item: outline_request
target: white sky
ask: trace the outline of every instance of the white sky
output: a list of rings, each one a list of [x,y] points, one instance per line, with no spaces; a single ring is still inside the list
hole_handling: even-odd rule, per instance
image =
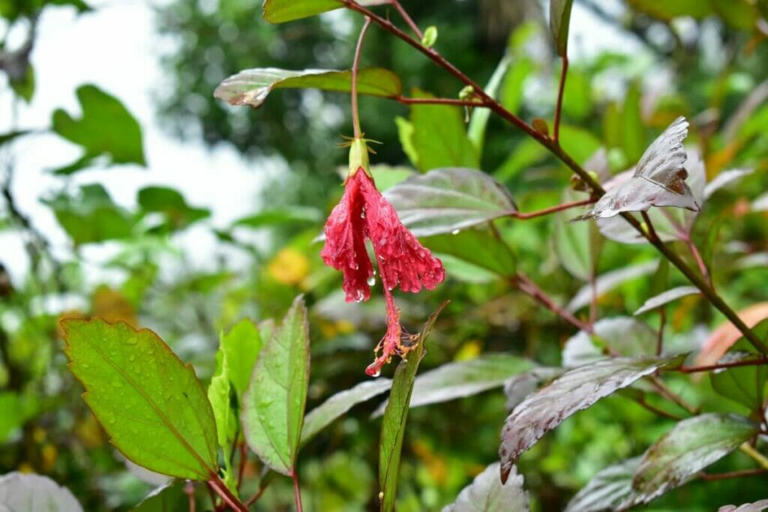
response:
[[[119,98],[138,119],[143,129],[148,170],[131,165],[81,172],[75,176],[75,183],[99,182],[107,188],[117,203],[129,207],[134,205],[137,190],[151,184],[170,185],[180,190],[191,205],[209,207],[213,213],[212,224],[222,227],[239,217],[257,210],[257,196],[265,174],[279,171],[280,164],[273,162],[245,162],[234,149],[222,147],[210,151],[198,142],[181,143],[161,131],[153,113],[152,94],[165,84],[158,60],[160,40],[154,33],[153,11],[147,2],[126,0],[90,0],[96,11],[78,16],[72,8],[47,8],[41,20],[38,40],[32,56],[36,74],[37,89],[31,106],[22,105],[19,111],[19,128],[41,128],[49,126],[51,113],[57,108],[63,108],[78,117],[79,109],[74,90],[81,84],[92,83]],[[50,175],[47,170],[69,163],[80,155],[80,149],[54,135],[37,135],[22,139],[12,147],[17,163],[13,190],[20,209],[30,217],[35,226],[50,238],[57,253],[67,254],[67,240],[48,207],[39,203],[39,198],[58,188],[62,179]],[[572,50],[578,53],[614,46],[620,35],[602,25],[576,3],[572,17]],[[14,280],[20,280],[28,264],[18,236],[0,232],[0,259],[9,269]],[[205,227],[190,229],[179,241],[190,253],[196,265],[210,265],[214,240]],[[0,134],[11,128],[11,93],[0,83]],[[92,247],[83,254],[98,259],[104,248]],[[624,50],[630,51],[624,40]]]

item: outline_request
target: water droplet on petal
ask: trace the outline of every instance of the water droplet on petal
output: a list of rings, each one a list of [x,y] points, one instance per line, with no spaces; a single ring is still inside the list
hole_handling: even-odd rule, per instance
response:
[[[375,277],[372,276],[367,279],[367,283],[369,286],[373,286],[375,285],[376,281]]]
[[[376,378],[380,376],[381,375],[381,371],[380,370],[376,370],[376,371],[370,374],[371,377]]]

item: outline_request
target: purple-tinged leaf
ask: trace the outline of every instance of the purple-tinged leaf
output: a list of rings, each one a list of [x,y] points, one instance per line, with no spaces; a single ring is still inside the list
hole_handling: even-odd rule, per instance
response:
[[[517,406],[506,419],[502,431],[499,451],[502,481],[505,481],[520,455],[534,444],[547,432],[553,429],[574,413],[589,407],[602,398],[630,385],[639,379],[679,359],[675,357],[668,358],[613,358],[601,360],[569,370],[538,391],[530,395]]]
[[[729,453],[754,436],[759,431],[759,426],[743,416],[732,414],[709,413],[681,421],[670,431],[665,434],[645,452],[635,473],[632,486],[633,495],[621,505],[625,507],[648,502],[673,488],[678,487],[697,475],[700,471]]]
[[[632,480],[636,469],[639,464],[641,457],[635,457],[607,467],[598,472],[571,500],[568,504],[565,512],[597,512],[617,509],[632,493]]]
[[[454,503],[443,508],[441,512],[525,512],[529,511],[528,496],[523,487],[523,476],[518,474],[513,466],[510,477],[503,484],[499,479],[499,464],[495,463],[490,465],[474,479],[472,483],[461,491]]]
[[[696,287],[690,286],[682,286],[670,289],[662,293],[648,299],[643,304],[634,314],[636,316],[663,306],[680,298],[689,295],[701,293]]]

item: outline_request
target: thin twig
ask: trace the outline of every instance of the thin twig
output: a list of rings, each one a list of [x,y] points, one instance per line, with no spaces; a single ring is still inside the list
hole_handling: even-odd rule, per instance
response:
[[[185,485],[184,490],[188,497],[188,506],[189,512],[196,512],[196,506],[194,493],[195,493],[194,483],[192,481],[188,481]]]
[[[554,213],[576,207],[588,205],[594,203],[596,199],[590,198],[588,199],[565,203],[533,212],[527,213],[520,212],[518,211],[510,213],[509,216],[517,219],[524,220],[535,218],[548,215]]]
[[[450,98],[416,98],[401,96],[395,96],[390,98],[404,104],[428,104],[449,105],[487,108],[487,106],[484,102],[476,100],[466,100]]]
[[[768,470],[768,458],[759,452],[753,447],[749,443],[745,442],[740,445],[739,449],[758,463],[764,469]]]
[[[657,334],[657,338],[656,355],[659,356],[663,353],[663,338],[664,330],[666,322],[666,308],[662,306],[658,311],[659,313],[660,325]]]
[[[695,244],[689,235],[685,240],[685,241],[695,260],[698,266],[700,271],[711,287],[713,285],[711,276],[703,259]]]
[[[558,93],[554,118],[553,139],[556,144],[559,144],[559,129],[561,120],[562,106],[564,94],[564,89],[566,81],[568,67],[569,63],[567,55],[562,55],[562,63],[560,80],[558,89]]]
[[[354,139],[362,139],[362,132],[360,127],[360,123],[358,107],[358,78],[359,64],[361,52],[365,35],[371,23],[371,17],[366,17],[360,32],[355,51],[351,74],[351,106],[353,121]]]
[[[440,55],[435,49],[425,47],[418,41],[395,26],[391,22],[352,0],[339,0],[349,9],[367,16],[374,22],[425,55],[466,85],[472,87],[477,97],[496,114],[517,127],[542,145],[574,172],[580,179],[592,189],[594,196],[599,197],[605,194],[605,190],[595,178],[585,170],[559,145],[546,135],[537,131],[490,96],[473,80]],[[622,217],[635,229],[648,239],[655,248],[686,276],[692,284],[698,288],[711,304],[723,313],[757,350],[764,354],[768,354],[768,347],[742,320],[738,315],[716,292],[705,280],[689,267],[683,259],[659,239],[651,236],[637,219],[629,213],[623,212]]]
[[[526,275],[518,271],[515,278],[511,281],[519,290],[533,298],[545,307],[580,330],[593,334],[593,327],[581,321],[555,303],[554,300]]]
[[[390,4],[395,8],[406,23],[416,35],[420,39],[418,40],[423,40],[424,36],[422,32],[407,12],[402,6],[398,0],[390,0]]]
[[[231,509],[237,512],[248,512],[247,506],[242,503],[239,499],[232,494],[218,475],[214,474],[208,481],[208,485],[212,488]]]
[[[266,490],[266,486],[260,486],[260,487],[257,493],[245,502],[246,507],[248,507],[257,501],[258,501],[265,491]]]
[[[291,475],[293,482],[294,495],[296,506],[297,512],[302,512],[303,509],[302,504],[301,493],[300,489],[299,478],[297,470],[294,468]]]
[[[694,373],[722,369],[745,366],[768,365],[768,358],[761,358],[759,359],[754,359],[722,363],[702,366],[688,367],[683,366],[673,369],[673,371],[677,371],[685,373]]]
[[[242,484],[244,472],[247,460],[247,453],[246,446],[244,442],[239,443],[239,453],[240,455],[238,467],[237,485],[238,490]]]
[[[683,418],[665,411],[652,405],[646,401],[644,396],[634,401],[644,408],[653,413],[663,417],[677,421],[683,420]]]
[[[681,397],[668,388],[664,382],[659,378],[653,375],[648,377],[650,381],[659,392],[663,396],[687,411],[690,415],[695,415],[699,412],[697,408],[690,404]]]
[[[707,481],[727,479],[732,478],[736,478],[745,477],[762,474],[768,471],[768,469],[762,468],[755,468],[757,469],[752,469],[736,471],[721,473],[714,474],[700,473],[699,477]]]

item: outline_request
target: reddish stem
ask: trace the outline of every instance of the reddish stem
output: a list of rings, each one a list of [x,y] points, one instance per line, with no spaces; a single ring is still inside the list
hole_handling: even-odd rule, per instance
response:
[[[524,274],[522,272],[518,272],[515,279],[511,282],[521,291],[527,294],[536,300],[545,307],[577,328],[589,333],[593,333],[593,327],[575,318],[572,314],[565,310],[555,303],[553,299],[545,292],[534,282]]]
[[[390,4],[395,8],[406,23],[421,41],[424,37],[422,32],[402,6],[398,0],[390,0]]]
[[[404,104],[437,104],[474,107],[487,107],[487,105],[483,102],[475,100],[467,100],[448,98],[415,98],[400,96],[392,97],[392,99]]]
[[[465,84],[473,88],[475,93],[489,109],[518,128],[537,141],[559,159],[586,183],[597,197],[604,195],[606,191],[595,178],[586,171],[558,144],[544,134],[538,132],[487,94],[477,83],[444,58],[434,48],[427,48],[387,20],[352,0],[338,0],[349,9],[367,16],[380,26],[425,55]],[[691,269],[679,255],[665,245],[662,241],[655,239],[643,229],[641,223],[629,213],[623,212],[622,216],[630,225],[648,239],[656,249],[660,252],[692,282],[712,304],[730,320],[757,350],[764,354],[768,354],[768,347],[743,321],[738,315],[717,293],[711,286]]]
[[[293,484],[294,494],[297,512],[302,512],[303,509],[300,489],[298,473],[295,468],[292,473]]]
[[[362,139],[362,132],[360,127],[360,123],[358,107],[358,78],[359,64],[361,52],[365,35],[371,23],[371,18],[366,16],[365,20],[358,39],[355,51],[351,74],[351,106],[353,121],[354,139]]]
[[[711,277],[702,257],[692,239],[688,236],[685,241],[689,248],[698,266],[700,271],[711,287],[713,286]]]
[[[699,476],[705,480],[717,480],[733,478],[737,478],[751,476],[760,474],[764,473],[768,471],[768,469],[762,468],[758,468],[754,469],[744,470],[724,473],[712,474],[701,473]]]
[[[239,490],[242,483],[245,467],[247,460],[247,453],[246,446],[244,442],[239,442],[239,453],[240,455],[238,467],[237,487]]]
[[[747,366],[760,365],[768,365],[768,358],[762,358],[760,359],[747,360],[701,366],[691,367],[680,367],[675,369],[675,371],[679,371],[685,373],[694,373],[722,369]]]
[[[637,403],[644,408],[653,413],[663,417],[677,421],[684,419],[680,417],[667,412],[652,405],[647,402],[646,401],[644,396],[636,400],[636,404]]]
[[[236,497],[232,494],[218,475],[214,474],[208,481],[208,485],[214,490],[229,507],[237,512],[248,512],[247,507]]]
[[[553,139],[555,144],[559,144],[559,130],[561,118],[562,106],[564,94],[564,90],[569,62],[567,56],[563,54],[562,59],[562,66],[555,112],[553,134]]]
[[[566,203],[544,209],[528,213],[516,212],[511,213],[510,216],[521,220],[525,220],[543,216],[575,207],[583,206],[594,203],[596,199],[590,198],[588,199]]]
[[[194,482],[189,481],[185,484],[184,491],[188,496],[188,502],[189,512],[196,512],[196,506],[194,494],[195,493]]]

